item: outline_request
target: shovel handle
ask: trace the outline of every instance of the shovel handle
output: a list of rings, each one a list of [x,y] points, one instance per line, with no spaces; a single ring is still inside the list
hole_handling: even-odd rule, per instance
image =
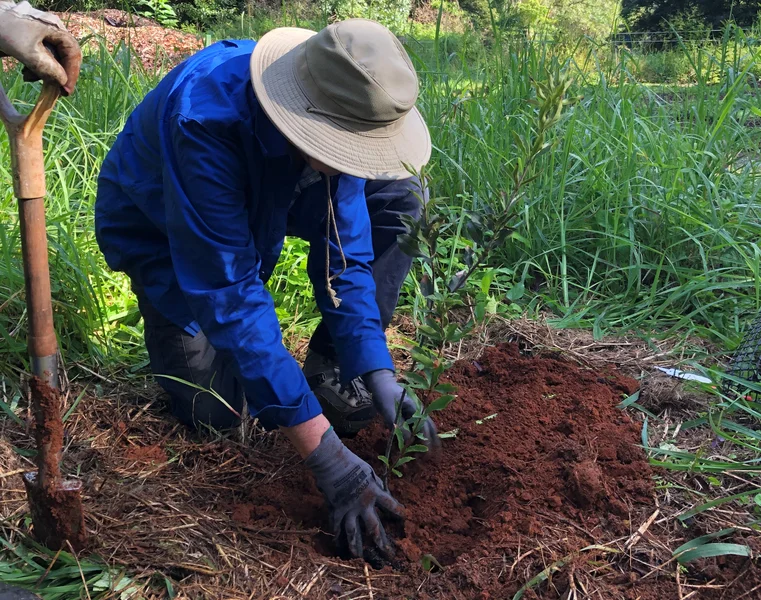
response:
[[[35,105],[29,115],[22,115],[13,106],[0,84],[0,117],[8,132],[11,144],[11,155],[14,186],[14,193],[19,200],[24,200],[44,197],[46,193],[42,139],[43,130],[60,94],[59,84],[45,82]]]
[[[60,94],[60,86],[46,82],[34,107],[28,115],[22,115],[13,106],[0,85],[0,119],[4,124],[10,139],[11,157],[14,191],[19,203],[19,214],[27,309],[29,323],[28,344],[32,372],[54,388],[59,388],[57,341],[54,328],[48,256],[44,199],[46,192],[42,137],[43,129]]]

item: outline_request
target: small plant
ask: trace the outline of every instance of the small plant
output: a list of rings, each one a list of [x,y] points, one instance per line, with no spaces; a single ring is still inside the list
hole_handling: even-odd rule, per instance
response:
[[[417,259],[420,270],[419,289],[423,302],[419,303],[417,320],[418,341],[411,351],[413,369],[402,374],[406,382],[405,391],[415,402],[418,408],[412,417],[402,422],[398,406],[396,424],[388,443],[385,456],[378,457],[386,466],[386,470],[401,478],[399,467],[415,459],[414,453],[427,452],[427,447],[419,442],[426,441],[421,431],[426,419],[435,412],[445,409],[456,397],[456,386],[441,379],[452,362],[444,355],[447,347],[462,340],[483,316],[484,310],[475,310],[463,323],[457,320],[453,309],[467,305],[465,283],[478,269],[487,265],[492,251],[504,245],[513,231],[513,225],[518,217],[518,205],[525,196],[528,185],[539,176],[535,172],[537,160],[554,146],[557,141],[548,141],[548,133],[561,120],[563,109],[578,100],[566,98],[572,81],[567,74],[549,75],[547,83],[535,82],[536,97],[530,102],[537,107],[536,118],[527,135],[516,134],[514,138],[516,157],[510,164],[504,165],[505,179],[511,186],[478,210],[465,211],[462,218],[456,222],[447,207],[447,199],[433,198],[426,202],[419,196],[424,208],[420,219],[402,216],[408,232],[399,236],[400,247],[407,254]],[[451,274],[454,259],[440,249],[440,241],[445,234],[452,234],[457,251],[462,247],[460,269]],[[398,454],[395,460],[391,459],[394,438],[397,442]],[[421,182],[426,181],[425,173],[416,173]],[[522,294],[522,288],[516,287],[515,298]]]
[[[178,21],[176,13],[169,0],[141,0],[140,6],[145,7],[137,13],[144,17],[154,20],[164,27],[174,28],[178,27]]]

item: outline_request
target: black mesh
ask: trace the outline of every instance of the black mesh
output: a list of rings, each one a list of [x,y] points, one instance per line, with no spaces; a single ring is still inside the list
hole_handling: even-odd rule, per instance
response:
[[[730,363],[727,374],[755,383],[761,382],[761,314],[759,314],[746,332]],[[737,392],[741,385],[726,379],[723,385],[723,393],[727,396]],[[749,393],[755,401],[759,399],[759,393],[751,390]]]

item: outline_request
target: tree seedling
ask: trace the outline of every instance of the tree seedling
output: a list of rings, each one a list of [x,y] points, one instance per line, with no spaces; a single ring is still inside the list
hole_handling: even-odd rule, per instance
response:
[[[379,457],[386,467],[385,486],[388,471],[401,478],[400,467],[416,458],[414,454],[428,451],[421,430],[424,422],[431,414],[445,409],[456,397],[456,386],[441,379],[452,363],[445,355],[446,349],[461,341],[483,317],[486,311],[484,306],[477,306],[463,323],[453,319],[453,308],[468,306],[464,285],[476,271],[488,265],[491,253],[505,243],[513,232],[520,215],[519,208],[530,184],[537,178],[536,167],[539,158],[551,150],[558,140],[547,141],[550,131],[562,118],[563,108],[579,100],[566,98],[572,82],[567,74],[549,75],[547,83],[534,82],[536,97],[530,102],[537,107],[535,120],[527,135],[514,134],[515,159],[503,166],[504,180],[510,184],[509,189],[496,192],[491,199],[477,210],[465,211],[460,219],[450,210],[451,201],[441,198],[432,198],[425,202],[422,187],[428,179],[424,172],[409,171],[421,181],[421,191],[417,195],[423,208],[419,220],[409,215],[401,215],[407,231],[398,238],[401,250],[417,260],[419,297],[415,316],[418,340],[411,350],[413,368],[403,374],[405,391],[416,403],[417,409],[412,417],[403,421],[398,406],[396,423],[388,442],[385,455]],[[526,290],[520,282],[507,294],[510,300],[519,299]],[[455,251],[445,250],[440,242],[446,236],[453,237]],[[394,438],[397,442],[398,456],[394,461],[391,457]],[[452,273],[456,257],[461,268]],[[487,284],[482,280],[481,289],[490,285],[490,276]]]

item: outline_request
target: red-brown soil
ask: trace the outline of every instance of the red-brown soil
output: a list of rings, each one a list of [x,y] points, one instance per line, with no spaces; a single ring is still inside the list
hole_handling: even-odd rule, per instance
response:
[[[204,48],[204,42],[200,36],[175,29],[165,28],[154,21],[114,9],[105,9],[91,12],[50,12],[61,20],[67,30],[85,50],[98,52],[100,42],[104,44],[110,53],[118,47],[131,47],[132,51],[131,57],[135,63],[139,62],[149,73],[172,67],[188,56]],[[9,58],[0,59],[0,70],[11,70],[17,67],[15,61]]]
[[[82,483],[74,480],[65,480],[61,477],[60,464],[64,433],[62,414],[63,403],[61,393],[37,377],[32,377],[29,382],[36,442],[38,471],[23,479],[34,524],[34,534],[37,539],[52,549],[66,548],[65,540],[69,541],[75,549],[81,549],[86,544],[86,534],[79,488]]]
[[[403,526],[387,524],[398,546],[397,558],[384,571],[403,575],[383,580],[388,598],[512,598],[521,585],[558,559],[567,563],[548,583],[526,593],[526,598],[566,598],[571,571],[574,586],[595,571],[594,586],[606,598],[679,598],[675,578],[650,576],[638,582],[650,569],[639,565],[633,569],[607,547],[619,548],[655,510],[653,473],[640,447],[640,427],[616,405],[639,386],[634,380],[610,373],[582,369],[563,360],[522,357],[515,346],[488,349],[480,361],[458,364],[447,376],[459,389],[459,398],[435,418],[441,433],[457,429],[456,438],[444,440],[441,455],[406,464],[401,480],[391,476],[390,489],[409,514]],[[232,507],[232,518],[242,525],[258,528],[274,527],[285,515],[301,526],[328,530],[321,507],[322,501],[307,474],[300,481],[282,480],[250,491],[245,502]],[[346,444],[382,472],[377,456],[384,453],[386,434],[378,423]],[[322,534],[313,537],[314,549],[325,555],[336,551],[331,539]],[[419,560],[430,553],[445,570],[425,575]],[[737,575],[736,569],[727,569],[727,582]]]
[[[146,464],[161,464],[167,461],[167,456],[165,451],[158,445],[148,445],[146,446],[129,446],[125,451],[123,456],[125,461]]]

